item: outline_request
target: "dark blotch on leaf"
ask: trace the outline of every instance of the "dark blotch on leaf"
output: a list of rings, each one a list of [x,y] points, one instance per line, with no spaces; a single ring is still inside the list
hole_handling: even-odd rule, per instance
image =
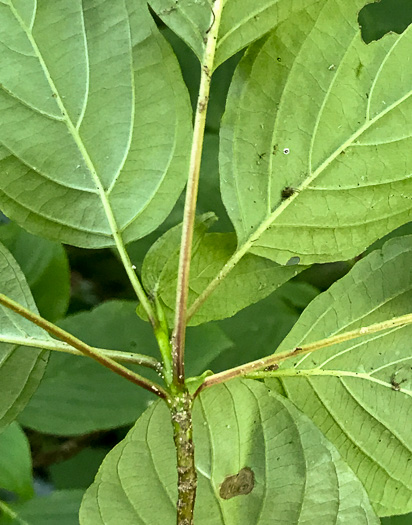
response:
[[[288,199],[289,198],[293,195],[294,195],[297,190],[295,188],[288,186],[287,186],[281,190],[281,199],[284,200]]]
[[[253,471],[249,467],[245,467],[236,474],[231,476],[226,477],[220,486],[219,494],[222,499],[230,499],[236,496],[249,494],[253,490],[255,481]]]

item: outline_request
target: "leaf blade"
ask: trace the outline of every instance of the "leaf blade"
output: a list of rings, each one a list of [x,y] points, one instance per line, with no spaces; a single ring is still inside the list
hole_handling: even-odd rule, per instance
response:
[[[410,78],[405,73],[393,96],[390,91],[390,78],[396,68],[400,70],[411,45],[411,27],[401,35],[389,35],[380,41],[367,45],[363,43],[356,17],[357,1],[344,3],[339,0],[328,0],[282,24],[268,37],[251,48],[241,63],[232,85],[221,133],[221,187],[224,202],[236,230],[240,244],[247,244],[251,252],[284,264],[290,257],[299,256],[303,264],[344,259],[357,255],[372,242],[411,218],[409,165],[411,161],[408,145],[410,124],[406,105],[410,103]],[[383,136],[394,133],[402,127],[404,137],[396,143],[366,145],[368,135],[373,130]],[[378,82],[381,91],[376,99],[372,89],[381,69],[386,71]],[[282,198],[282,191],[286,186],[299,190],[287,198]],[[377,100],[389,101],[370,111],[369,105]],[[392,62],[392,70],[381,65],[386,62]],[[400,103],[403,107],[401,116],[395,108]],[[249,118],[252,105],[256,117]],[[390,199],[385,199],[390,186]]]
[[[280,366],[280,379],[287,395],[296,406],[308,415],[337,447],[344,458],[362,481],[378,514],[382,516],[409,512],[412,504],[412,479],[409,471],[398,467],[410,461],[412,447],[410,427],[410,415],[412,408],[411,372],[409,342],[410,326],[377,334],[355,342],[350,342],[316,352],[300,360],[290,359]],[[411,236],[393,239],[361,261],[343,278],[312,302],[280,346],[279,350],[303,345],[305,340],[315,340],[360,326],[364,326],[409,311],[410,283],[409,261],[411,257]],[[282,371],[292,367],[298,373],[309,374],[308,378],[281,378]]]
[[[255,0],[253,6],[243,5],[235,0],[226,0],[223,4],[221,22],[217,43],[214,69],[245,47],[269,31],[279,23],[301,9],[305,9],[318,0],[298,0],[291,3],[283,0]],[[150,5],[161,19],[190,46],[201,62],[205,46],[205,36],[214,22],[213,3],[206,1],[191,4],[179,3],[172,3],[167,0],[151,0]]]
[[[0,402],[0,426],[3,428],[14,419],[27,403],[37,388],[43,376],[47,362],[48,353],[34,348],[29,349],[18,347],[17,345],[0,343],[0,380],[3,390]],[[36,313],[38,312],[25,279],[20,269],[8,250],[0,242],[0,264],[1,286],[2,293],[19,302]],[[50,337],[46,332],[4,307],[0,305],[0,318],[1,334],[13,338],[23,336],[29,342],[31,337],[42,340],[49,341]]]
[[[340,523],[350,523],[349,519],[355,519],[357,523],[378,523],[359,483],[334,450],[308,420],[283,398],[270,395],[263,385],[250,381],[235,381],[224,386],[220,385],[204,393],[195,406],[194,419],[194,431],[196,447],[196,467],[198,471],[198,493],[194,519],[200,524],[215,523],[230,525],[251,523],[268,524],[277,518],[286,524],[308,523],[321,514],[330,518],[331,524],[338,517]],[[167,408],[160,402],[146,412],[125,439],[105,459],[94,484],[86,493],[80,512],[81,523],[110,525],[120,519],[149,524],[167,520],[172,521],[175,516],[176,486],[177,479],[171,431],[166,434],[163,430],[169,419]],[[230,477],[246,467],[254,473],[254,479],[249,478],[249,494],[231,482]],[[327,487],[341,493],[347,491],[346,507],[327,495]],[[138,462],[148,475],[147,482],[139,483],[136,472]],[[109,503],[109,494],[116,494],[114,510]],[[266,446],[266,459],[262,452],[262,445]]]
[[[1,203],[6,213],[32,231],[79,246],[100,247],[113,245],[115,236],[122,232],[125,243],[144,236],[160,224],[172,208],[183,187],[191,129],[188,97],[179,72],[176,59],[156,28],[143,2],[120,4],[106,2],[81,10],[80,4],[59,0],[49,9],[38,8],[32,32],[12,5],[3,6],[1,12],[6,29],[4,38],[12,38],[7,31],[12,29],[11,14],[21,27],[19,37],[36,64],[23,65],[14,52],[10,67],[2,69],[0,104],[5,117],[0,130],[0,140],[8,153],[2,160]],[[17,98],[14,71],[23,68],[34,78],[35,86],[21,83],[26,92]],[[30,135],[22,137],[20,121],[31,131]],[[79,72],[68,71],[68,64],[78,64]],[[24,100],[34,92],[39,94],[39,100]],[[68,32],[70,46],[62,45]],[[37,197],[36,202],[29,198],[34,190]],[[45,29],[49,24],[52,34],[47,34]],[[50,46],[50,37],[56,45]]]

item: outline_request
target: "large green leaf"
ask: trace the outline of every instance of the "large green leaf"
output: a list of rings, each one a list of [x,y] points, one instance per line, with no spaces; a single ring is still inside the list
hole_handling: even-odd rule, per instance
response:
[[[0,127],[0,171],[0,205],[5,213],[29,230],[51,238],[84,247],[100,247],[114,244],[113,235],[121,234],[126,242],[142,237],[157,227],[169,213],[183,188],[187,169],[191,130],[189,101],[175,57],[153,22],[143,0],[88,2],[61,0],[50,2],[14,2],[6,0],[0,3],[0,47],[2,58],[0,101],[2,120]]]
[[[281,266],[264,258],[253,255],[246,255],[238,264],[189,321],[189,325],[195,325],[232,316],[240,310],[266,297],[281,285],[295,276],[306,267],[296,265]],[[210,214],[199,217],[194,233],[188,303],[192,304],[224,266],[236,249],[235,235],[230,233],[205,233],[210,221]],[[176,295],[181,229],[180,224],[167,232],[151,247],[144,261],[142,269],[142,279],[146,289],[153,295],[161,299],[171,323],[173,321]]]
[[[300,257],[301,264],[339,260],[357,255],[375,240],[411,219],[412,121],[410,117],[412,105],[412,68],[407,67],[412,48],[412,25],[401,35],[391,34],[366,46],[361,37],[356,14],[365,0],[327,0],[304,12],[300,12],[281,25],[267,38],[251,47],[239,66],[231,87],[221,132],[221,185],[223,200],[237,232],[239,244],[246,243],[250,251],[283,264],[292,257]],[[286,187],[298,189],[293,195],[282,200],[282,190]]]
[[[198,524],[263,525],[278,522],[285,525],[310,523],[341,524],[374,524],[378,523],[360,483],[315,426],[284,398],[270,394],[264,385],[251,381],[234,381],[224,386],[220,385],[204,393],[194,406],[194,430],[198,484],[194,522]],[[81,507],[80,518],[82,525],[105,525],[129,523],[151,525],[162,523],[174,523],[177,479],[174,449],[168,411],[165,404],[158,403],[144,414],[124,440],[106,457],[91,488],[87,491]],[[231,483],[230,477],[245,471],[249,474],[247,495],[236,494],[236,484]]]
[[[254,2],[238,0],[227,0],[218,2],[223,5],[221,21],[216,47],[214,69],[237,52],[266,33],[282,21],[296,12],[309,6],[319,0],[252,0]],[[192,2],[179,2],[175,0],[149,0],[150,5],[164,22],[184,40],[193,50],[201,61],[205,48],[205,38],[215,18],[212,12],[216,0],[203,0]]]
[[[127,381],[90,359],[53,351],[44,377],[38,389],[18,420],[24,425],[42,432],[59,435],[75,435],[132,424],[155,398],[148,392]],[[142,353],[156,357],[160,356],[150,325],[139,319],[135,313],[136,303],[129,301],[110,301],[98,306],[93,310],[72,315],[58,324],[66,330],[88,343],[96,347]],[[217,326],[207,330],[203,328],[189,330],[187,344],[188,348],[187,360],[190,364],[189,371],[195,375],[202,373],[213,359],[233,344]],[[159,382],[159,378],[154,372],[138,367],[137,371]]]
[[[375,508],[379,515],[402,514],[412,510],[412,384],[411,325],[385,331],[318,351],[301,358],[290,359],[281,365],[279,373],[284,390],[293,403],[310,417],[336,446],[343,457],[363,483]],[[288,349],[410,312],[412,301],[412,236],[390,240],[381,250],[377,250],[355,265],[349,273],[311,303],[279,348],[279,351]]]
[[[83,490],[63,490],[56,491],[46,496],[36,497],[29,501],[22,504],[12,506],[12,510],[17,514],[15,520],[8,520],[5,518],[0,519],[0,525],[70,525],[78,525],[79,522],[78,515],[80,504],[83,494]]]
[[[33,338],[48,342],[52,339],[46,332],[15,313],[0,305],[0,383],[1,387],[0,406],[0,429],[13,420],[24,407],[37,388],[43,376],[47,361],[47,353],[38,349],[29,347],[21,348],[21,344],[28,345]],[[0,242],[0,291],[4,294],[31,310],[37,313],[37,309],[26,281],[18,265],[6,248]]]
[[[9,223],[0,227],[0,240],[10,251],[22,270],[33,294],[37,306],[42,316],[53,322],[65,315],[70,300],[70,277],[68,261],[64,248],[61,244],[30,234],[13,223]]]
[[[30,499],[33,495],[32,467],[30,449],[29,443],[24,433],[17,423],[13,421],[0,435],[0,488],[12,492],[21,499]]]

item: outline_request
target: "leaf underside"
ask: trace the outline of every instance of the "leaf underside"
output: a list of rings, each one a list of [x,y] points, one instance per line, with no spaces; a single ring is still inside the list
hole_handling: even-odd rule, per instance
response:
[[[2,117],[0,132],[0,205],[5,214],[32,232],[74,245],[92,248],[114,245],[113,235],[120,234],[126,242],[142,237],[157,227],[170,212],[184,186],[191,130],[190,104],[175,56],[157,29],[143,0],[87,2],[65,0],[20,2],[4,0],[0,3],[0,52],[3,60],[0,78],[0,110]]]
[[[316,427],[284,398],[269,394],[264,385],[250,381],[235,381],[206,391],[196,403],[194,413],[194,428],[198,485],[194,519],[196,524],[259,525],[272,524],[277,521],[283,524],[323,523],[328,524],[378,524],[361,484],[340,458],[336,451],[323,437]],[[122,523],[153,525],[160,523],[173,523],[175,519],[176,485],[176,470],[174,448],[168,411],[164,403],[158,403],[142,416],[126,438],[106,457],[93,484],[86,493],[80,512],[81,525],[108,525]]]
[[[236,0],[226,0],[223,4],[221,20],[217,42],[214,64],[214,69],[236,53],[269,31],[282,21],[298,11],[307,8],[318,0],[253,0],[253,2],[240,2]],[[149,0],[150,5],[163,22],[167,25],[187,43],[201,62],[204,54],[207,34],[216,19],[212,12],[213,3],[208,0],[202,0],[194,2],[179,2],[175,0]]]
[[[35,348],[21,347],[17,344],[5,343],[0,343],[0,381],[2,392],[0,399],[0,430],[12,421],[24,407],[37,388],[43,376],[47,362],[48,353]],[[37,313],[37,309],[28,286],[22,273],[16,262],[6,248],[0,243],[0,260],[1,292],[24,306]],[[40,328],[5,307],[0,306],[0,319],[1,335],[13,339],[24,339],[27,343],[32,337],[50,342],[50,336]]]
[[[357,14],[364,0],[326,0],[292,16],[267,37],[250,48],[238,67],[229,94],[221,131],[220,169],[223,200],[237,233],[239,244],[249,243],[250,251],[283,264],[292,257],[300,257],[301,264],[341,260],[356,256],[374,241],[412,218],[412,138],[412,69],[409,65],[412,47],[412,25],[402,35],[390,34],[368,45],[362,41]],[[281,192],[286,186],[298,191],[285,192],[285,201]],[[251,234],[257,236],[253,243],[248,240]]]
[[[263,257],[247,254],[235,267],[189,321],[189,325],[196,325],[233,316],[240,310],[264,298],[306,268],[302,265],[282,266]],[[225,265],[236,249],[236,239],[233,233],[206,233],[213,218],[210,213],[198,217],[194,231],[188,303],[191,306]],[[178,271],[181,225],[178,225],[167,232],[153,245],[145,257],[142,269],[142,279],[146,290],[159,299],[162,303],[170,324],[173,324]]]
[[[360,479],[365,487],[377,513],[382,516],[406,513],[412,511],[412,361],[411,348],[412,326],[391,329],[317,351],[302,358],[289,359],[281,365],[280,372],[292,367],[295,377],[280,377],[284,390],[291,401],[311,419],[337,448],[344,459]],[[312,301],[281,345],[278,352],[408,313],[412,303],[412,235],[392,240],[355,265],[349,273],[325,292]],[[296,377],[300,374],[310,374],[306,377]],[[269,387],[273,380],[268,380]]]

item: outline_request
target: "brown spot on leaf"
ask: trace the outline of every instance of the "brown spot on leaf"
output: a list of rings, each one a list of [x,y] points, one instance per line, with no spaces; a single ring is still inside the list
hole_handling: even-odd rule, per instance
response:
[[[249,467],[245,467],[236,474],[231,476],[227,476],[224,480],[220,486],[219,494],[222,499],[230,499],[236,496],[249,494],[253,490],[255,481],[253,471]]]

